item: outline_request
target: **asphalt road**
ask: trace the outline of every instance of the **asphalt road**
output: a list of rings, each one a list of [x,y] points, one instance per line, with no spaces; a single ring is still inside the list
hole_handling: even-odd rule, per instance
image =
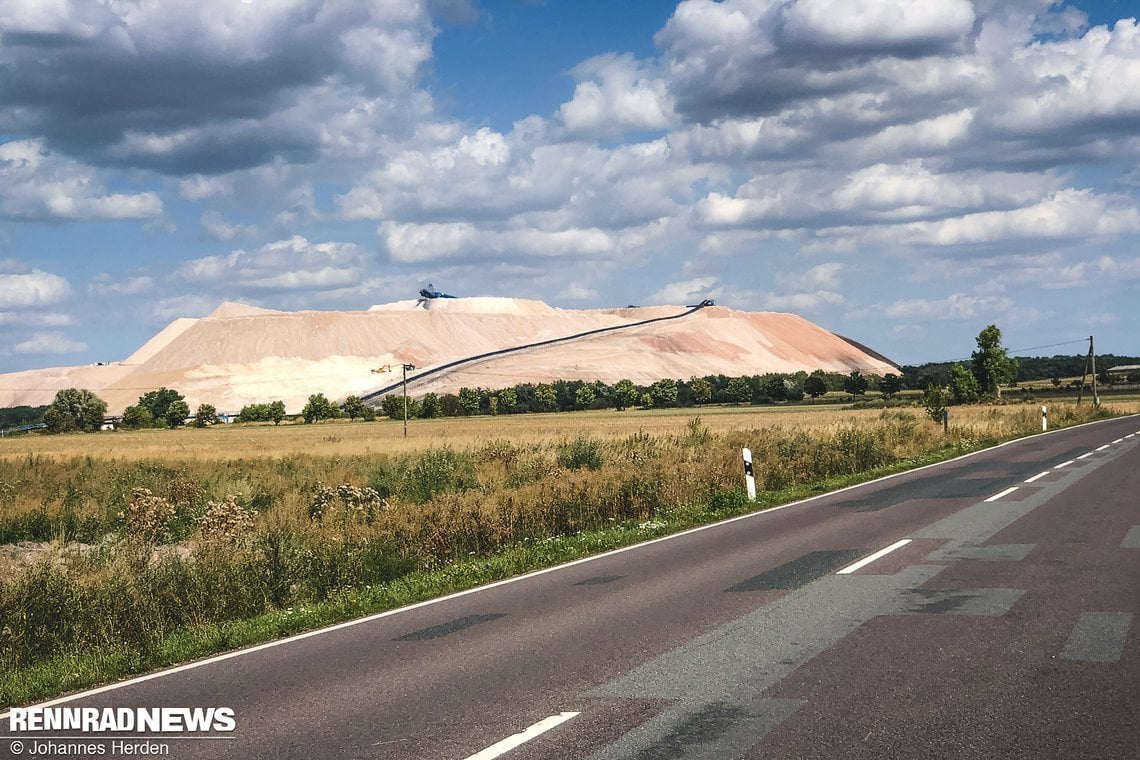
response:
[[[729,758],[1084,758],[1134,760],[1140,755],[1140,418],[1133,417],[1037,436],[972,456],[367,620],[70,698],[58,707],[228,707],[234,709],[235,731],[154,739],[174,758],[393,758],[477,760]],[[64,755],[45,740],[103,742],[103,757],[122,756],[138,742],[112,746],[110,735],[14,732],[0,715],[0,758],[20,741],[21,757]]]

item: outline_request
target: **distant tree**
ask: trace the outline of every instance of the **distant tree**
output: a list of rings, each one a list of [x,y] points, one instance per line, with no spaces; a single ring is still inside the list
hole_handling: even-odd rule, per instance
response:
[[[966,404],[978,402],[980,396],[980,386],[974,374],[960,363],[956,363],[950,367],[950,379],[948,388],[953,404]]]
[[[843,390],[853,396],[861,396],[865,394],[869,384],[867,378],[857,370],[853,370],[849,375],[844,378],[843,385]]]
[[[750,401],[752,397],[752,388],[746,377],[734,377],[728,383],[726,393],[730,400],[737,403],[746,403]]]
[[[448,417],[453,417],[460,416],[462,412],[462,407],[460,406],[458,397],[454,394],[447,393],[440,396],[439,399],[440,408],[443,416]]]
[[[558,403],[557,394],[553,386],[548,384],[539,384],[535,390],[535,397],[538,410],[542,412],[549,412],[558,410]]]
[[[157,390],[149,391],[139,398],[138,404],[149,411],[155,425],[169,424],[169,417],[168,413],[170,405],[178,401],[185,401],[183,395],[176,390],[163,387]]]
[[[405,413],[405,397],[401,394],[391,394],[382,398],[380,412],[394,420],[403,420]],[[408,418],[423,417],[422,405],[414,399],[408,397],[406,410]],[[450,416],[459,415],[457,411]]]
[[[518,400],[516,392],[514,388],[506,388],[498,392],[499,412],[506,414],[514,413],[518,404]]]
[[[795,380],[789,378],[784,381],[784,396],[785,400],[793,402],[798,402],[803,400],[805,393],[801,384]]]
[[[662,408],[675,407],[678,403],[678,390],[676,382],[671,379],[661,379],[653,384],[650,389],[650,395],[652,399],[652,406],[656,408]]]
[[[614,385],[613,392],[613,397],[616,409],[620,411],[635,405],[640,398],[640,392],[637,387],[633,382],[627,379],[621,379]]]
[[[1051,383],[1054,388],[1059,388],[1062,383],[1061,377],[1055,373],[1051,379]]]
[[[584,385],[577,390],[575,397],[575,403],[577,408],[582,409],[589,409],[595,401],[597,396],[595,389],[589,385]]]
[[[364,417],[366,413],[365,410],[369,408],[358,396],[349,395],[341,405],[344,414],[352,421],[359,417]]]
[[[106,413],[107,405],[90,390],[84,389],[69,388],[58,391],[52,402],[44,413],[43,419],[49,433],[58,433],[76,431],[95,432],[101,428]]]
[[[195,413],[194,425],[199,428],[203,428],[218,423],[218,418],[216,408],[212,405],[204,403],[199,405]]]
[[[305,423],[311,423],[318,422],[325,419],[335,418],[338,413],[337,407],[322,393],[310,395],[307,403],[302,411],[303,418]]]
[[[153,419],[149,410],[141,405],[133,405],[127,407],[123,412],[121,424],[127,429],[136,430],[142,428],[152,427],[154,423]]]
[[[1001,346],[1001,330],[994,325],[989,325],[980,332],[976,339],[978,349],[971,355],[972,363],[971,369],[981,395],[995,394],[1000,397],[1000,386],[1014,380],[1017,376],[1018,362],[1010,358],[1006,349]]]
[[[183,425],[190,414],[190,410],[188,405],[183,398],[172,402],[167,406],[165,418],[166,424],[172,429]]]
[[[762,386],[765,395],[774,401],[781,401],[786,399],[786,389],[784,377],[782,375],[774,374],[766,377]]]
[[[930,418],[936,422],[942,422],[947,404],[947,392],[940,386],[936,384],[929,384],[924,391],[923,400],[925,410]]]
[[[712,390],[711,385],[706,378],[694,378],[689,383],[693,403],[697,405],[707,404],[711,401],[712,395]]]
[[[891,398],[902,390],[902,378],[895,374],[886,374],[879,383],[880,392],[884,398]]]
[[[803,390],[814,399],[827,393],[827,384],[822,376],[814,374],[806,378],[803,386]]]
[[[480,394],[475,390],[465,387],[461,387],[458,394],[459,404],[463,415],[468,416],[480,414]]]
[[[434,393],[427,393],[420,401],[420,411],[419,416],[423,418],[436,418],[444,416],[440,403],[439,397]]]
[[[286,408],[284,402],[279,400],[275,400],[267,405],[266,411],[268,420],[273,422],[275,425],[279,425],[284,418],[286,413]]]

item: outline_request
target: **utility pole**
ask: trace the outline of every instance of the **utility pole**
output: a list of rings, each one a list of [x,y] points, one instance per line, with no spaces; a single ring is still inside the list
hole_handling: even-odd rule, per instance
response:
[[[1093,403],[1094,407],[1099,407],[1099,397],[1097,387],[1097,373],[1095,361],[1095,353],[1093,341],[1093,336],[1090,336],[1090,347],[1089,351],[1091,360],[1092,388]]]
[[[1090,346],[1086,361],[1084,373],[1082,377],[1078,394],[1077,404],[1079,405],[1083,396],[1083,389],[1085,380],[1089,375],[1090,368],[1091,366],[1093,406],[1099,406],[1099,398],[1097,388],[1097,376],[1095,362],[1094,340],[1093,335],[1089,337]]]
[[[403,376],[403,403],[404,408],[403,423],[403,436],[407,438],[408,405],[407,388],[407,371],[416,369],[414,365],[406,363],[402,364]]]

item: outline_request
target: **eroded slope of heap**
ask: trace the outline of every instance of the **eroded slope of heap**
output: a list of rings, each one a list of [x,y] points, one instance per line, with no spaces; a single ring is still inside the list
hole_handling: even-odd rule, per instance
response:
[[[486,352],[684,313],[684,306],[565,311],[537,301],[500,298],[466,298],[398,302],[353,312],[281,312],[227,303],[205,318],[177,320],[119,364],[28,371],[0,376],[0,406],[48,404],[61,387],[88,387],[107,401],[110,413],[119,413],[146,391],[164,386],[179,389],[192,407],[210,402],[221,411],[235,412],[246,404],[281,399],[291,412],[299,411],[311,393],[321,392],[333,399],[365,394],[398,379],[402,363],[414,364],[418,371]],[[625,377],[644,385],[665,377],[679,379],[712,374],[738,375],[818,370],[880,374],[897,371],[889,362],[793,314],[744,312],[709,306],[679,319],[638,326],[465,364],[425,379],[409,389],[412,394],[455,392],[462,386],[500,388],[520,383],[570,379],[616,381]]]

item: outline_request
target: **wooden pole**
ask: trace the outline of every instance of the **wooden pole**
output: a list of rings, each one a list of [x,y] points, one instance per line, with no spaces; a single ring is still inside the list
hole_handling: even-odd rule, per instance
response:
[[[1093,336],[1090,336],[1090,350],[1091,365],[1093,406],[1095,407],[1099,406],[1099,399],[1097,385],[1097,373],[1095,361],[1095,353],[1093,340]]]

